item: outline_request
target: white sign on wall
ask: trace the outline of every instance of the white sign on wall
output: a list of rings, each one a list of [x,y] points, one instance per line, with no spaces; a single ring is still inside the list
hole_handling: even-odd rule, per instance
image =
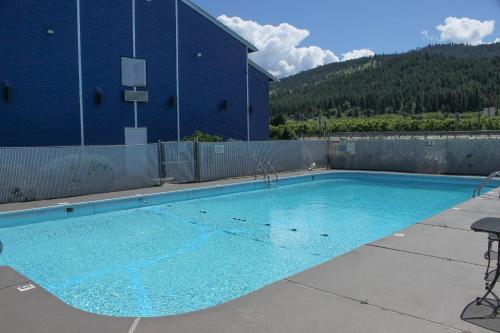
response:
[[[356,152],[356,143],[352,141],[348,142],[347,141],[346,148],[346,153],[349,154],[355,154]]]
[[[122,85],[128,87],[147,87],[147,64],[145,59],[130,58],[126,57],[121,57]]]
[[[215,154],[224,154],[225,150],[223,145],[215,145],[214,150],[215,150]]]

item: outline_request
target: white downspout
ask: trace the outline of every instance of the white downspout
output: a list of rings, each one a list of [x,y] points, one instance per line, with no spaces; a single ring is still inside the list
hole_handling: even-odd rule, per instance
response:
[[[133,33],[132,35],[133,39],[133,58],[136,58],[136,11],[135,0],[132,0],[132,25]],[[134,124],[135,128],[138,128],[138,106],[137,101],[134,101]],[[136,91],[136,87],[134,87],[133,90]]]
[[[81,145],[83,146],[85,145],[84,126],[84,121],[83,98],[82,75],[82,55],[81,48],[82,50],[81,43],[81,15],[80,0],[76,0],[77,8],[77,35],[78,43],[77,41],[78,55],[78,62],[79,92],[79,100],[80,122],[80,129]]]
[[[246,83],[247,91],[246,89],[247,99],[246,107],[247,125],[247,141],[250,141],[250,97],[249,78],[249,68],[248,53],[248,49],[247,47],[246,60]]]
[[[176,32],[176,97],[177,119],[177,141],[181,141],[180,122],[180,88],[179,65],[179,17],[178,4],[178,0],[175,0],[175,10]]]

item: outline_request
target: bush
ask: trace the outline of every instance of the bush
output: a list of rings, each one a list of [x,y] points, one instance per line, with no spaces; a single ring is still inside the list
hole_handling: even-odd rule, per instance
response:
[[[270,138],[273,140],[298,140],[299,138],[295,131],[289,126],[283,125],[279,125],[281,126],[270,126]]]
[[[194,131],[193,135],[185,137],[183,141],[191,141],[196,142],[194,141],[201,142],[223,142],[224,140],[222,137],[205,133],[201,131]]]
[[[273,127],[274,126],[286,125],[286,119],[284,115],[280,114],[281,115],[276,116],[272,118],[271,117],[270,123]]]
[[[463,114],[459,125],[454,117],[446,117],[442,114],[438,113],[408,117],[399,115],[386,115],[374,117],[356,118],[340,118],[332,117],[327,122],[327,131],[331,133],[340,132],[384,132],[395,131],[402,132],[409,131],[413,132],[420,131],[453,131],[457,130],[466,131],[493,130],[500,130],[500,117],[493,117],[489,118],[481,117],[476,113],[472,114]],[[289,120],[286,126],[297,133],[303,133],[308,136],[317,136],[319,132],[318,121],[314,120],[299,121]],[[283,126],[280,126],[271,131],[276,136],[282,137]],[[279,128],[282,132],[277,133]]]

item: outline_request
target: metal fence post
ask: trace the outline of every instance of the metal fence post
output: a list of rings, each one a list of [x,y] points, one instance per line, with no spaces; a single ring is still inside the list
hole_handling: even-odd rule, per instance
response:
[[[197,183],[201,182],[200,167],[200,144],[197,140],[193,143],[195,144],[194,155],[194,159],[195,177],[195,182]]]
[[[165,166],[166,166],[165,161],[165,157],[163,143],[160,139],[158,145],[158,165],[159,171],[160,187],[164,185],[166,176],[165,173],[166,173]]]

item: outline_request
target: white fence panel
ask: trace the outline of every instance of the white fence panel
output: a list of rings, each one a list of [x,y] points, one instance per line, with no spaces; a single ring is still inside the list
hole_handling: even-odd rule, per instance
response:
[[[163,164],[164,164],[164,177],[167,183],[184,183],[195,182],[195,142],[169,142],[167,143],[162,143],[164,158]]]
[[[38,200],[109,192],[153,186],[159,184],[158,147],[155,143],[150,145],[124,146],[47,147],[25,148],[0,148],[0,203]]]
[[[313,162],[320,166],[327,166],[328,145],[327,141],[271,141],[269,142],[241,142],[219,143],[199,143],[199,174],[201,181],[207,181],[221,179],[254,175],[258,168],[258,163],[261,162],[265,164],[269,161],[278,172],[306,169]]]
[[[404,139],[396,138],[373,138],[365,139],[361,138],[349,139],[344,138],[336,142],[331,141],[330,150],[330,167],[336,169],[411,172],[435,174],[472,175],[486,176],[495,171],[500,170],[500,138],[408,138]]]

